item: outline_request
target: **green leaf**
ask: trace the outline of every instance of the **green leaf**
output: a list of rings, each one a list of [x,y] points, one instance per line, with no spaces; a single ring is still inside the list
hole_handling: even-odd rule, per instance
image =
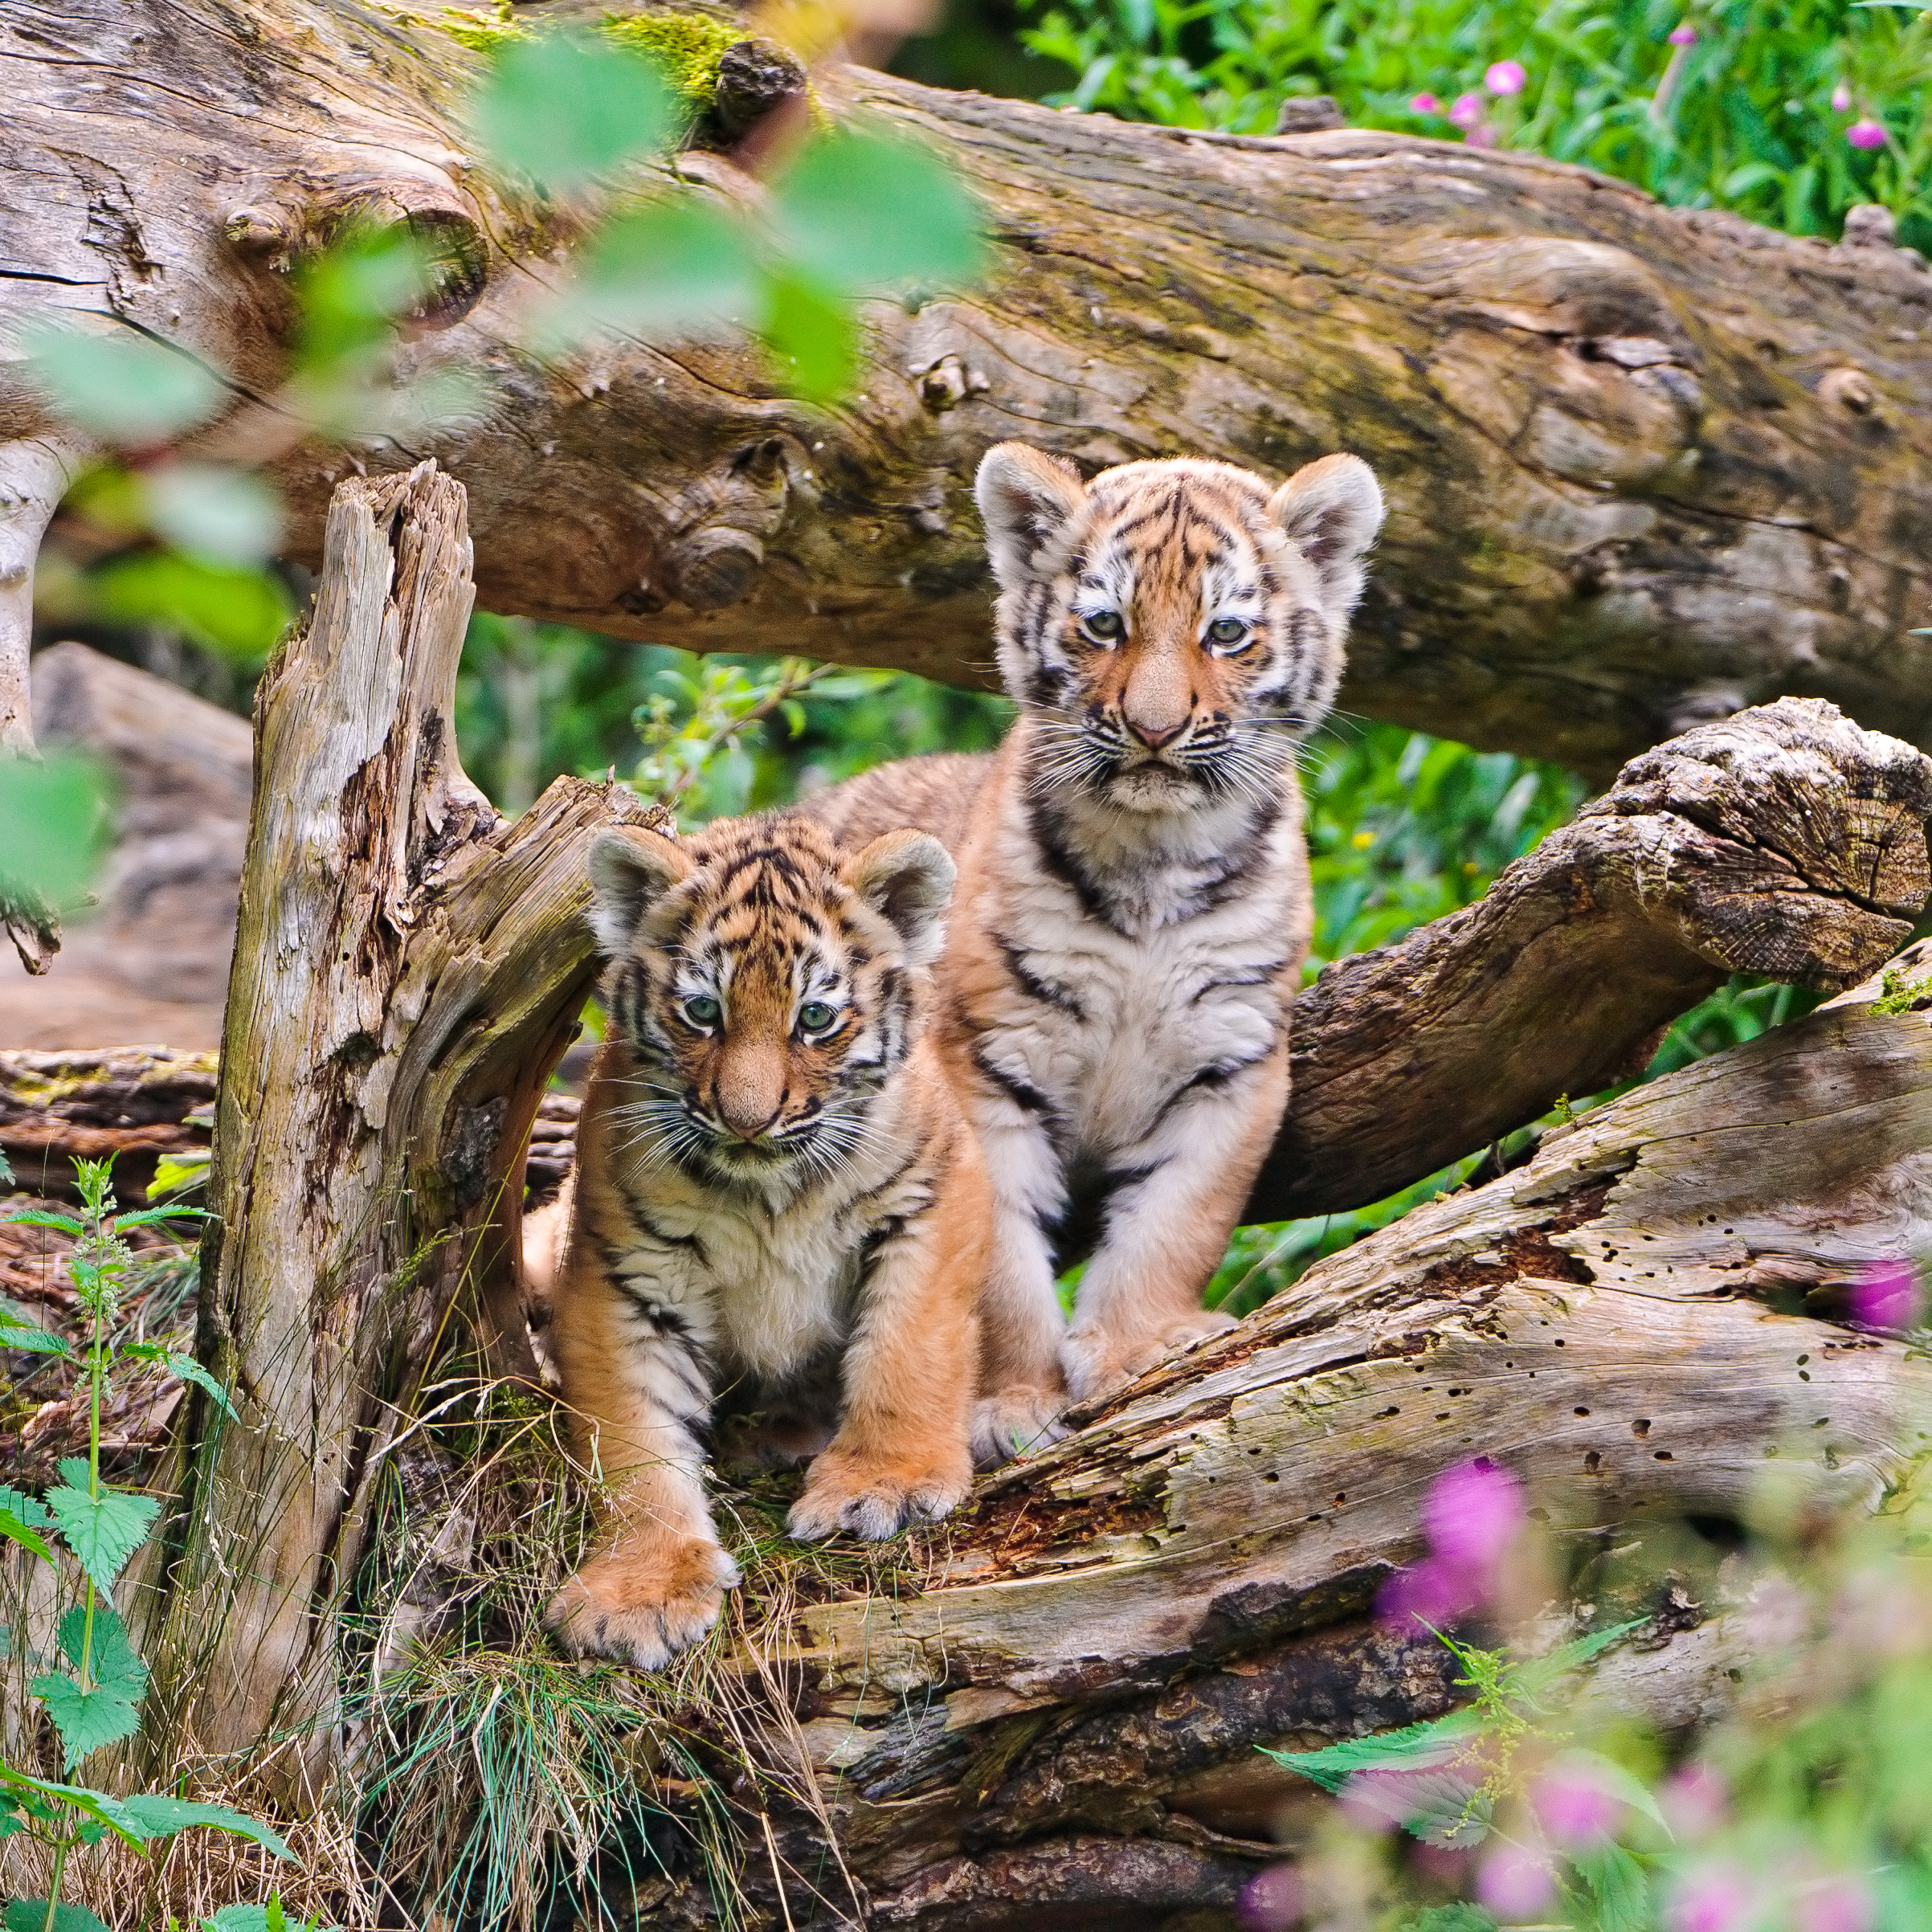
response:
[[[88,1672],[96,1688],[111,1691],[137,1704],[146,1693],[149,1676],[146,1666],[133,1648],[122,1620],[111,1606],[96,1602]],[[56,1632],[59,1649],[74,1670],[79,1671],[87,1629],[87,1613],[84,1605],[75,1605],[62,1615]]]
[[[192,1356],[179,1351],[168,1351],[165,1359],[171,1373],[206,1392],[231,1420],[241,1420],[224,1386]]]
[[[760,335],[774,355],[790,366],[787,387],[800,401],[826,402],[834,400],[850,389],[860,367],[857,328],[848,307],[803,278],[774,274],[766,283]]]
[[[586,250],[568,292],[537,322],[534,337],[543,353],[554,355],[600,332],[622,332],[649,341],[716,333],[749,322],[757,312],[760,290],[745,229],[727,212],[694,199],[655,203],[605,223]]]
[[[50,1806],[63,1806],[118,1834],[129,1846],[140,1849],[145,1835],[125,1816],[120,1801],[103,1792],[43,1779],[16,1770],[0,1760],[0,1786],[18,1795],[26,1808],[37,1816],[47,1817]]]
[[[48,1562],[53,1560],[52,1552],[46,1542],[17,1515],[3,1505],[0,1505],[0,1538],[17,1543]]]
[[[135,1704],[117,1692],[103,1689],[86,1690],[65,1673],[48,1673],[33,1678],[28,1687],[31,1693],[42,1700],[63,1741],[65,1769],[71,1771],[81,1758],[96,1750],[132,1735],[139,1727],[140,1714]]]
[[[1670,1828],[1654,1795],[1645,1784],[1621,1765],[1597,1752],[1581,1748],[1564,1750],[1554,1762],[1553,1769],[1566,1766],[1579,1771],[1595,1787],[1649,1817],[1670,1834]]]
[[[71,1481],[48,1491],[46,1499],[67,1545],[98,1590],[108,1594],[128,1561],[144,1542],[160,1507],[154,1499],[108,1489],[93,1498]],[[74,1466],[70,1460],[61,1464],[63,1474]]]
[[[1429,1908],[1405,1924],[1402,1932],[1498,1932],[1499,1922],[1485,1909],[1461,1901]]]
[[[265,659],[294,613],[281,581],[265,570],[225,566],[173,552],[147,552],[120,558],[94,573],[85,581],[95,615],[116,623],[165,622],[216,653],[250,664]]]
[[[504,45],[471,104],[470,118],[479,142],[496,168],[525,177],[553,194],[572,195],[622,165],[661,148],[676,122],[672,97],[657,66],[634,51],[560,32]]]
[[[55,407],[78,427],[114,443],[138,447],[157,444],[210,419],[223,405],[228,391],[223,377],[193,355],[129,329],[101,333],[58,322],[46,322],[26,332],[22,338],[35,381]]]
[[[3,1921],[5,1932],[42,1932],[47,1923],[47,1901],[12,1900],[6,1906]],[[63,1902],[55,1906],[52,1923],[55,1932],[110,1932],[102,1922],[84,1907]]]
[[[71,1357],[71,1347],[64,1338],[0,1309],[0,1348],[21,1353],[46,1354],[66,1358]]]
[[[148,1836],[163,1839],[189,1828],[213,1828],[246,1838],[281,1859],[290,1860],[293,1856],[281,1837],[268,1825],[241,1812],[223,1806],[194,1803],[163,1794],[140,1794],[122,1800],[122,1810]]]
[[[54,1517],[41,1501],[22,1491],[8,1485],[0,1485],[0,1505],[32,1530],[44,1530],[54,1526]]]
[[[1362,1739],[1349,1740],[1311,1752],[1290,1752],[1256,1747],[1276,1763],[1334,1793],[1357,1773],[1380,1769],[1420,1770],[1447,1762],[1485,1730],[1478,1713],[1463,1709],[1440,1719]]]
[[[172,464],[145,477],[144,495],[147,520],[158,537],[182,550],[219,566],[259,565],[276,553],[283,533],[283,513],[280,495],[258,476],[214,464]]]
[[[184,1191],[206,1185],[212,1163],[210,1154],[207,1150],[191,1150],[179,1154],[162,1154],[157,1161],[155,1175],[149,1187],[150,1196]]]
[[[116,1215],[114,1221],[114,1231],[118,1233],[130,1228],[183,1219],[204,1220],[208,1218],[206,1210],[186,1205],[163,1205]]]
[[[1504,1676],[1503,1688],[1508,1695],[1533,1703],[1559,1682],[1633,1632],[1644,1628],[1647,1619],[1630,1620],[1562,1644],[1545,1656],[1510,1666]]]
[[[83,1223],[72,1217],[50,1211],[29,1210],[9,1215],[4,1218],[9,1224],[44,1227],[64,1232],[77,1238],[84,1235],[85,1230]]]
[[[1597,1932],[1647,1932],[1651,1924],[1648,1879],[1644,1869],[1629,1852],[1612,1841],[1595,1851],[1571,1854],[1572,1865],[1591,1896],[1596,1908]]]
[[[23,759],[0,759],[0,824],[7,827],[6,848],[0,864],[0,873],[59,908],[80,903],[112,832],[107,806],[110,787],[102,768],[89,758],[73,754],[58,754],[39,763]],[[6,1217],[17,1224],[45,1227],[77,1237],[84,1230],[74,1218],[32,1209]]]
[[[771,213],[781,247],[811,279],[841,294],[881,293],[911,286],[958,287],[971,280],[982,267],[985,251],[980,212],[940,157],[925,145],[898,136],[840,130],[823,135],[808,144],[774,190]]]

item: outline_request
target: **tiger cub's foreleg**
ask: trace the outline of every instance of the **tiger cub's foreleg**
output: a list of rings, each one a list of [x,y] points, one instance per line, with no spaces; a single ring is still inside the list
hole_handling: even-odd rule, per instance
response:
[[[966,1497],[974,1476],[970,1436],[979,1338],[976,1299],[986,1264],[991,1207],[985,1174],[972,1143],[962,1131],[955,1142],[945,1187],[928,1208],[883,1232],[871,1255],[861,1291],[860,1313],[843,1362],[845,1410],[834,1441],[811,1464],[804,1489],[789,1514],[788,1528],[794,1537],[814,1541],[843,1530],[879,1540],[910,1524],[942,1517]]]
[[[1069,1388],[1076,1399],[1104,1391],[1142,1371],[1166,1352],[1234,1325],[1231,1317],[1201,1307],[1201,1293],[1217,1268],[1285,1109],[1290,1072],[1285,1040],[1265,1058],[1241,1070],[1226,1085],[1199,1089],[1199,1100],[1173,1109],[1145,1142],[1116,1154],[1115,1165],[1136,1174],[1109,1199],[1103,1234],[1083,1276],[1063,1354]]]
[[[602,1546],[553,1596],[543,1620],[567,1652],[610,1657],[656,1670],[711,1628],[739,1571],[717,1539],[704,1492],[700,1433],[712,1399],[709,1377],[696,1349],[672,1315],[644,1306],[580,1252],[566,1263],[553,1319],[552,1347],[574,1410],[574,1425],[583,1452],[602,1481]]]

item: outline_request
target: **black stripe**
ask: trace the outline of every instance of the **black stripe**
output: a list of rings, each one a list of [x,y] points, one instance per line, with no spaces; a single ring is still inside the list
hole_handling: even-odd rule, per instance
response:
[[[1219,1061],[1199,1070],[1162,1101],[1147,1132],[1150,1133],[1165,1124],[1170,1114],[1191,1096],[1197,1093],[1225,1089],[1242,1073],[1266,1061],[1274,1050],[1272,1042],[1264,1052],[1253,1058]]]
[[[972,1052],[974,1064],[981,1074],[1005,1093],[1022,1111],[1040,1117],[1050,1117],[1054,1109],[1048,1098],[1026,1080],[1007,1074],[991,1064],[985,1056],[982,1043],[975,1041]]]
[[[1025,952],[1011,939],[996,932],[992,936],[1005,960],[1011,976],[1027,995],[1040,1003],[1053,1006],[1084,1022],[1089,1015],[1072,991],[1042,978],[1032,970]]]
[[[1098,885],[1086,873],[1052,827],[1046,800],[1036,796],[1028,799],[1027,808],[1028,822],[1038,854],[1047,872],[1071,890],[1089,916],[1113,927],[1111,906]]]
[[[1285,959],[1279,959],[1237,973],[1233,973],[1210,978],[1190,997],[1188,1004],[1196,1004],[1210,993],[1223,987],[1236,987],[1268,984],[1275,979],[1289,962]]]

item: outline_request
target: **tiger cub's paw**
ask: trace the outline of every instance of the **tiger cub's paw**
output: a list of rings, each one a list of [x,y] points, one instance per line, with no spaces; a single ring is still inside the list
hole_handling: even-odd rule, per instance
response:
[[[1163,1358],[1236,1326],[1236,1318],[1219,1310],[1197,1309],[1154,1332],[1119,1336],[1100,1328],[1070,1330],[1062,1344],[1062,1359],[1068,1384],[1076,1399],[1087,1399],[1104,1394],[1138,1377]]]
[[[842,1454],[835,1444],[812,1463],[803,1491],[788,1514],[790,1535],[802,1541],[819,1541],[843,1530],[869,1540],[884,1540],[910,1524],[941,1519],[963,1501],[970,1489],[971,1470],[964,1452],[929,1462],[882,1463]]]
[[[558,1591],[545,1609],[542,1623],[567,1655],[608,1658],[644,1670],[660,1670],[676,1652],[698,1641],[718,1620],[725,1591],[740,1580],[737,1564],[713,1540],[692,1538],[620,1549],[593,1558]]]
[[[971,1442],[974,1468],[989,1470],[1019,1456],[1052,1446],[1071,1432],[1059,1415],[1068,1399],[1066,1391],[1015,1387],[977,1401],[973,1410]]]

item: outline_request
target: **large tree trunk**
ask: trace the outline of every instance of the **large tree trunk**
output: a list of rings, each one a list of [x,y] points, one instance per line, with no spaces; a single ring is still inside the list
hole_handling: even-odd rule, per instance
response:
[[[19,189],[0,206],[0,312],[15,322],[50,307],[174,341],[232,372],[237,408],[201,445],[219,454],[272,442],[293,315],[281,270],[357,213],[432,234],[448,271],[402,366],[450,357],[492,386],[483,419],[424,445],[470,488],[488,605],[699,648],[798,650],[970,681],[987,675],[988,594],[968,482],[986,446],[1017,434],[1092,464],[1188,450],[1285,471],[1330,448],[1357,449],[1381,472],[1393,506],[1342,701],[1350,708],[1599,773],[1685,724],[1785,692],[1830,696],[1865,723],[1932,740],[1928,645],[1905,635],[1932,602],[1932,431],[1918,403],[1932,378],[1932,275],[1865,230],[1859,246],[1791,239],[1721,214],[1668,211],[1631,188],[1540,159],[1362,131],[1250,140],[1161,130],[842,71],[824,77],[827,98],[938,140],[987,204],[996,246],[991,280],[974,294],[868,310],[873,365],[861,395],[831,413],[788,402],[743,345],[611,345],[545,369],[518,345],[521,310],[562,239],[532,207],[504,205],[468,159],[458,104],[476,61],[447,38],[342,0],[239,15],[210,0],[22,0],[0,22],[9,92],[0,164]],[[402,468],[418,455],[378,438],[347,454],[298,448],[280,460],[300,555],[317,558],[330,488],[347,466]],[[25,534],[72,456],[17,441],[0,470],[40,479],[0,521]],[[17,708],[16,577],[0,574],[0,721]],[[24,384],[0,386],[0,438],[33,439],[47,427]],[[691,193],[737,192],[729,161],[694,156]]]

